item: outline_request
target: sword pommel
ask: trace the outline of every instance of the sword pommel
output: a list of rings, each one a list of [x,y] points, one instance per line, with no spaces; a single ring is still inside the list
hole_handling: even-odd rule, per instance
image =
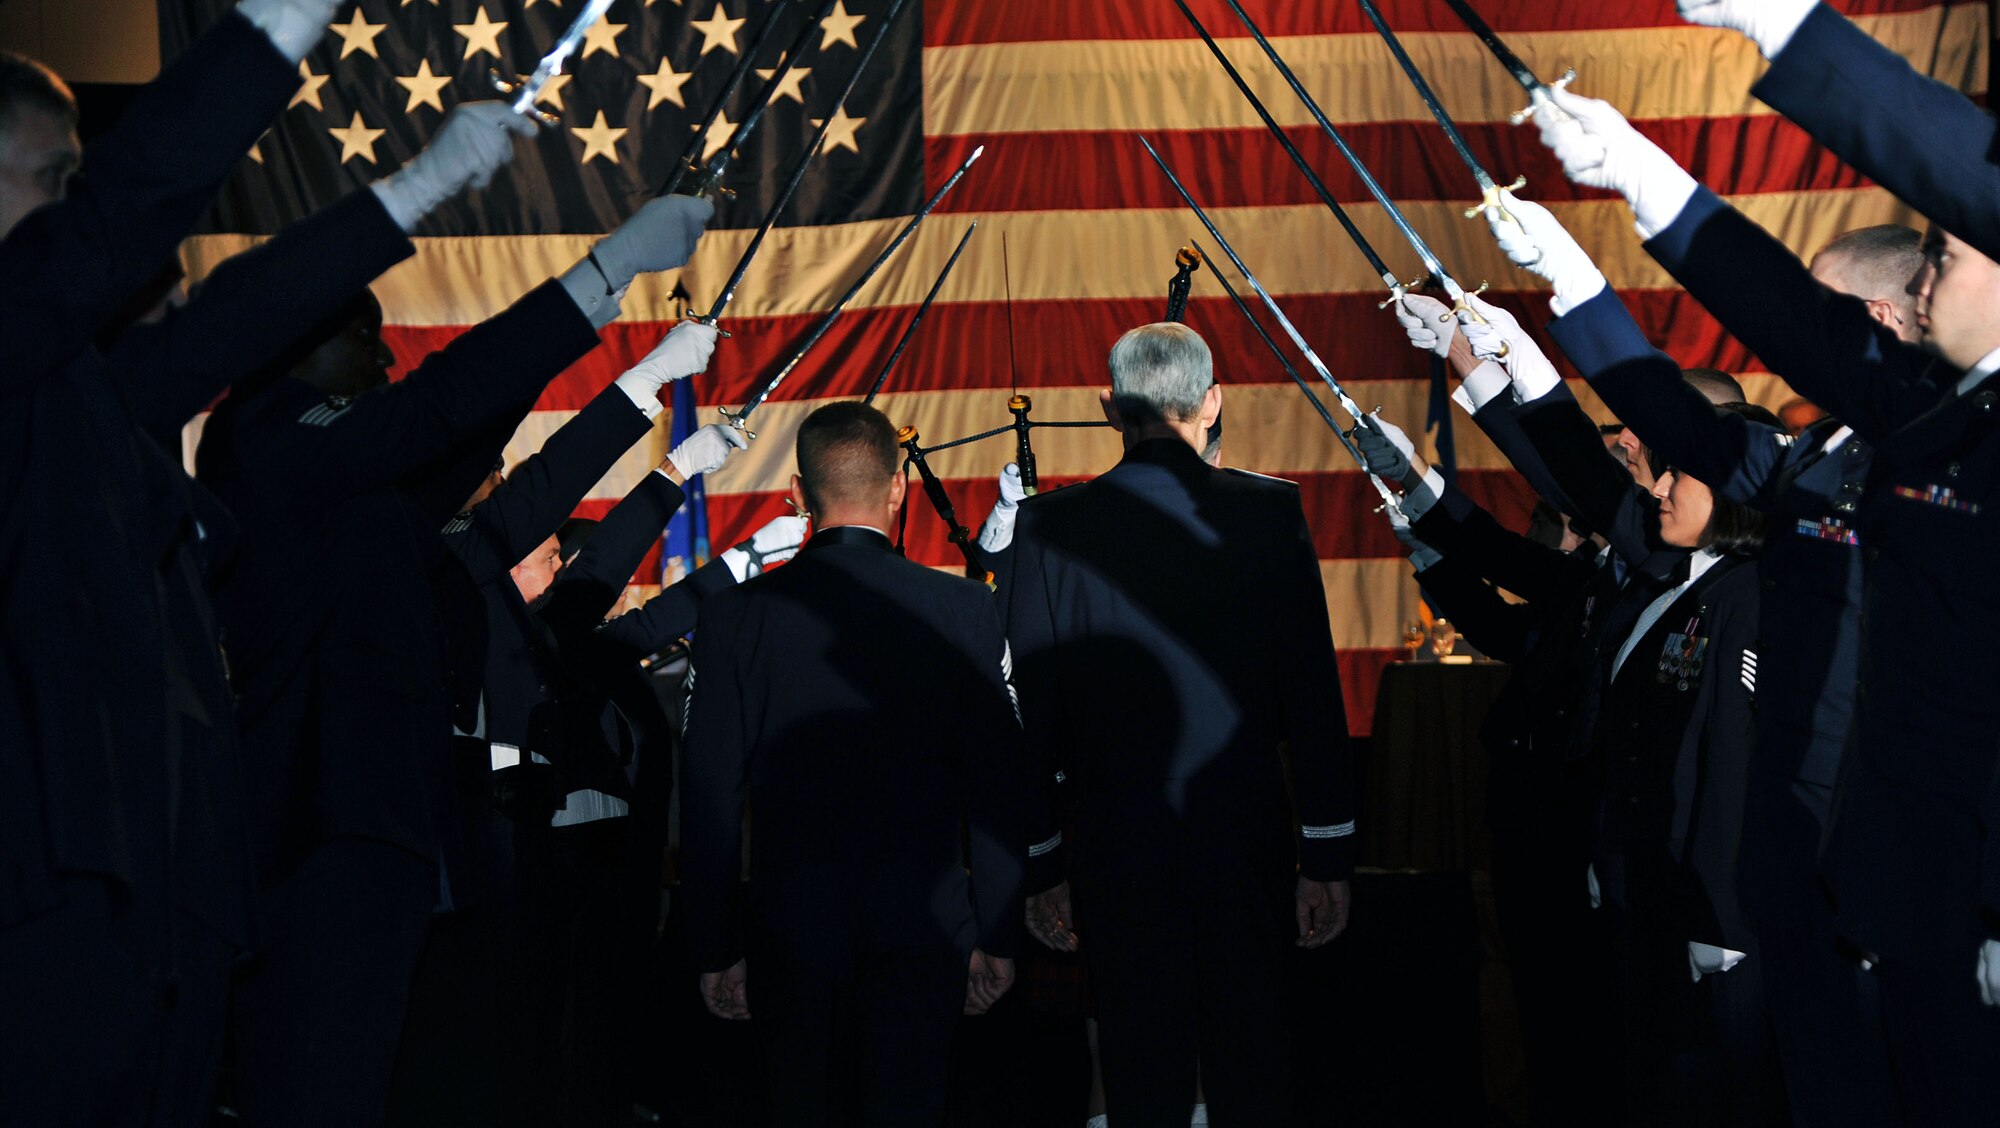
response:
[[[1008,402],[1008,408],[1011,413],[1023,413],[1032,409],[1032,400],[1028,395],[1014,394]]]
[[[896,439],[899,446],[906,446],[916,443],[920,432],[913,426],[905,425],[898,428]]]
[[[1191,245],[1181,247],[1176,256],[1176,264],[1179,268],[1191,270],[1199,266],[1203,261],[1199,251]]]

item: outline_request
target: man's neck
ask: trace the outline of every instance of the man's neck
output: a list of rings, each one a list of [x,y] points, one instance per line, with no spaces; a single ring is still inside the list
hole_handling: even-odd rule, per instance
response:
[[[1122,436],[1125,450],[1129,451],[1140,443],[1161,439],[1172,439],[1182,442],[1198,453],[1204,448],[1205,430],[1198,421],[1178,422],[1162,421],[1125,429]]]

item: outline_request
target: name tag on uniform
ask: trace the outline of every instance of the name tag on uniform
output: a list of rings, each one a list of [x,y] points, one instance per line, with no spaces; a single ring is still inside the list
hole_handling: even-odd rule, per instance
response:
[[[1827,517],[1819,519],[1798,519],[1795,530],[1799,535],[1812,538],[1827,540],[1850,546],[1858,546],[1858,533],[1847,522],[1835,517]]]
[[[1962,498],[1953,488],[1934,484],[1922,487],[1894,486],[1894,494],[1899,497],[1972,515],[1979,513],[1981,508],[1979,504]]]
[[[1663,684],[1670,684],[1683,693],[1698,684],[1709,639],[1697,634],[1701,621],[1698,616],[1689,620],[1683,631],[1671,634],[1666,639],[1657,668],[1657,680]]]

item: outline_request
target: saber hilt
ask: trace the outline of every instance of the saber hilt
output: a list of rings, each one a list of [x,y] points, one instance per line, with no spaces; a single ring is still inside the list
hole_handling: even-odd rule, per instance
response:
[[[693,174],[697,179],[697,186],[691,194],[699,197],[714,194],[733,197],[734,191],[717,187],[722,170],[726,168],[731,150],[741,145],[755,129],[756,111],[737,129],[712,161],[708,173],[699,161],[707,146],[707,137],[729,101],[742,86],[785,9],[784,4],[773,4],[755,29],[749,48],[739,55],[719,92],[704,112],[680,157],[675,161],[673,173],[657,192],[656,196],[670,195],[677,191],[686,177]],[[760,107],[773,99],[786,67],[781,63],[781,70],[761,92],[758,103]],[[818,19],[809,20],[794,46],[793,55],[806,42],[810,32],[819,28]],[[826,15],[831,9],[830,2],[820,16]]]
[[[987,568],[971,531],[959,521],[953,504],[942,482],[928,463],[925,451],[919,443],[919,433],[915,427],[906,425],[898,429],[897,442],[905,450],[907,462],[917,470],[927,496],[948,529],[948,538],[959,550],[965,561],[967,576],[993,586],[993,573]]]
[[[1167,285],[1168,297],[1164,321],[1177,323],[1184,322],[1191,289],[1192,274],[1201,266],[1201,256],[1192,246],[1182,246],[1175,257],[1176,272]]]
[[[1509,115],[1510,123],[1518,126],[1526,122],[1537,113],[1541,113],[1555,123],[1559,123],[1571,120],[1570,116],[1558,107],[1549,95],[1551,89],[1565,89],[1578,77],[1574,68],[1565,68],[1564,73],[1551,83],[1538,83],[1529,89],[1530,105]]]
[[[1017,441],[1016,464],[1025,493],[1029,496],[1036,496],[1039,491],[1035,455],[1032,447],[1031,434],[1034,425],[1030,419],[1032,400],[1028,395],[1016,394],[1009,399],[1008,407],[1014,418],[1013,428]]]

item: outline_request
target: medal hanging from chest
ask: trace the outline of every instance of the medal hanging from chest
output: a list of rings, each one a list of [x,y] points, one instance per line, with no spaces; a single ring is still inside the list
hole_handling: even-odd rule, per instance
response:
[[[1670,634],[1666,639],[1658,664],[1656,676],[1660,683],[1673,685],[1678,691],[1685,692],[1698,683],[1703,665],[1708,639],[1700,635],[1701,617],[1697,615],[1688,621],[1683,631]]]

